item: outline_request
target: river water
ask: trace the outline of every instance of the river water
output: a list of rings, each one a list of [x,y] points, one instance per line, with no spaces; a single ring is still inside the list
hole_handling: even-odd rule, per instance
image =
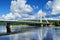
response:
[[[51,26],[53,27],[47,27],[37,28],[33,29],[30,31],[25,32],[16,34],[4,36],[0,36],[0,40],[60,40],[60,27],[55,27]],[[6,26],[0,26],[0,34],[5,33],[6,33]],[[20,30],[22,26],[14,26],[11,31],[14,32],[15,31],[19,31]]]

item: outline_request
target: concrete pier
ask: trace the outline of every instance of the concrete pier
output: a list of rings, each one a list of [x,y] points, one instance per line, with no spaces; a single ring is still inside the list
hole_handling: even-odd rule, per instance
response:
[[[12,26],[11,23],[7,23],[6,30],[7,28],[7,33],[11,33]]]

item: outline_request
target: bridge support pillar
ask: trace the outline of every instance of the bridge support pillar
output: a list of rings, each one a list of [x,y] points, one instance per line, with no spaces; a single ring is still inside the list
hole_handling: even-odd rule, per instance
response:
[[[11,23],[7,23],[6,30],[7,28],[7,33],[11,33],[12,26]]]
[[[41,27],[43,27],[43,24],[41,24]]]

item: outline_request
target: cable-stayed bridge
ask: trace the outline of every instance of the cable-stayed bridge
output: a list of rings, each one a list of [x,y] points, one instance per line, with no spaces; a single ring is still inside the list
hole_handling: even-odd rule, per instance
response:
[[[41,28],[40,32],[39,30],[40,37],[39,35],[40,39],[41,40],[42,40],[42,29],[43,31],[42,27],[47,27],[45,26],[49,27],[50,24],[46,18],[44,17],[46,21],[47,22],[43,22],[42,19],[42,13],[40,13],[40,21],[39,22],[29,21],[19,20],[21,21],[15,20],[0,20],[0,23],[6,23],[6,27],[7,33],[4,33],[0,34],[0,36],[8,35],[21,33],[24,32],[28,31],[32,31],[34,29]],[[11,32],[12,27],[12,23],[15,24],[13,23],[25,24],[29,25],[29,27],[24,27],[20,28],[23,29],[17,32]]]

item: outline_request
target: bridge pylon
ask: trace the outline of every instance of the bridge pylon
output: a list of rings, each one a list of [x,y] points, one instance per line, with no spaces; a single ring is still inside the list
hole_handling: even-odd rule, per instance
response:
[[[48,26],[49,22],[48,21],[45,17],[45,16],[42,11],[42,9],[39,14],[40,16],[39,15],[41,26],[45,26],[44,25]],[[46,23],[43,22],[43,17],[46,21]]]

